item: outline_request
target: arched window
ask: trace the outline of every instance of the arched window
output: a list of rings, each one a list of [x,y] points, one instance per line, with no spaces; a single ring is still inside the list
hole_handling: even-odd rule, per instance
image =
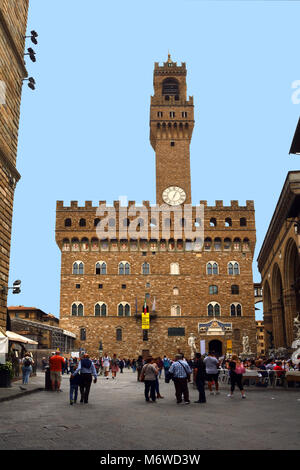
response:
[[[217,223],[216,218],[211,218],[210,221],[210,226],[212,227],[216,227],[217,225]]]
[[[118,305],[118,316],[130,316],[130,305],[128,303],[124,302],[123,302]]]
[[[214,317],[220,316],[220,305],[216,302],[212,302],[208,304],[207,308],[208,316],[216,316]]]
[[[247,222],[246,218],[242,217],[244,218],[240,218],[240,226],[242,227],[243,226],[247,226]]]
[[[218,275],[218,264],[216,262],[212,261],[210,262],[208,262],[206,266],[207,268],[207,274],[210,275]]]
[[[180,316],[181,314],[181,307],[178,305],[173,305],[171,308],[171,316]]]
[[[146,262],[144,264],[143,262],[142,269],[142,274],[146,275],[150,274],[150,264]]]
[[[119,274],[122,275],[129,275],[130,273],[130,264],[128,262],[124,261],[119,263]]]
[[[79,302],[75,302],[72,304],[71,311],[71,315],[74,316],[83,316],[84,311],[83,306],[83,304]]]
[[[73,269],[72,273],[76,275],[83,275],[84,273],[84,263],[80,261],[77,261],[73,263]]]
[[[240,304],[238,303],[233,303],[235,304],[231,304],[230,309],[230,315],[233,316],[242,316],[242,308]]]
[[[95,267],[96,269],[96,274],[99,275],[106,275],[107,273],[107,266],[105,262],[101,261],[100,261],[98,262],[97,262]]]
[[[238,275],[240,274],[239,269],[239,263],[235,262],[236,261],[232,261],[228,263],[228,274],[231,275]]]
[[[100,219],[99,218],[95,218],[94,221],[94,227],[97,227],[98,223],[99,225]]]
[[[176,287],[174,287],[173,290],[173,295],[179,295],[179,289]]]
[[[94,311],[95,316],[106,316],[107,314],[107,306],[106,304],[102,302],[98,302],[95,306]]]
[[[82,218],[81,218],[79,222],[79,226],[81,227],[85,227],[86,225],[86,219]]]
[[[116,341],[122,341],[122,328],[118,327],[120,328],[116,328]]]
[[[68,219],[65,219],[64,223],[65,227],[71,227],[72,223],[70,218],[66,218]]]
[[[170,274],[176,275],[180,274],[179,264],[177,263],[171,263],[170,266]]]
[[[225,221],[225,226],[227,227],[231,227],[232,225],[232,219],[230,218],[226,218]]]

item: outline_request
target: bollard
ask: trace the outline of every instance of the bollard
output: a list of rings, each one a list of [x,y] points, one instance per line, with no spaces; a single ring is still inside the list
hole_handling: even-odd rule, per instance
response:
[[[50,390],[50,391],[52,390],[50,376],[50,368],[51,367],[47,366],[45,368],[45,390]]]

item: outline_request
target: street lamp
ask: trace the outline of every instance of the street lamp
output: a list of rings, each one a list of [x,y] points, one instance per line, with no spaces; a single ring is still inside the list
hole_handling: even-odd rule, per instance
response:
[[[0,286],[0,293],[7,294],[9,289],[11,289],[14,291],[11,293],[15,294],[19,294],[21,291],[21,287],[20,289],[21,284],[21,280],[15,280],[12,287]]]

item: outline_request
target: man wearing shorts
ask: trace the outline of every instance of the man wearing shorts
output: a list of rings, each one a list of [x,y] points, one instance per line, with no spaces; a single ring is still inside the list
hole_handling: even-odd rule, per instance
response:
[[[56,383],[57,385],[57,391],[60,391],[60,387],[61,381],[62,370],[65,364],[65,359],[61,356],[59,351],[56,351],[56,353],[50,357],[49,361],[50,371],[50,378],[53,392],[55,389]]]
[[[214,351],[210,351],[212,352],[209,352],[207,357],[204,359],[204,363],[206,368],[206,372],[208,383],[209,390],[211,395],[215,395],[212,389],[213,382],[215,383],[216,393],[217,394],[219,394],[219,386],[218,381],[219,369],[218,371],[219,362],[217,358],[215,356]]]

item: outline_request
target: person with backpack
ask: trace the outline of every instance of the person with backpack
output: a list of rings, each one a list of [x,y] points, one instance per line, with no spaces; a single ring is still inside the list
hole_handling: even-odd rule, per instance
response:
[[[22,383],[27,385],[29,381],[29,377],[32,372],[33,368],[32,367],[34,363],[34,361],[29,352],[26,352],[24,357],[22,360]]]
[[[80,403],[84,403],[87,404],[91,385],[92,381],[92,376],[94,376],[94,383],[98,382],[97,381],[97,374],[94,363],[89,359],[89,354],[84,354],[80,361],[77,369],[73,373],[73,377],[80,372],[80,392],[81,396]]]
[[[233,355],[230,362],[229,363],[229,371],[231,387],[231,393],[227,395],[232,398],[235,387],[235,384],[237,384],[241,392],[242,396],[242,398],[246,398],[244,388],[243,390],[242,380],[243,374],[246,372],[245,368],[236,355]]]
[[[168,372],[170,367],[170,360],[165,356],[164,356],[162,361],[163,363],[163,365],[165,377],[166,378]]]

